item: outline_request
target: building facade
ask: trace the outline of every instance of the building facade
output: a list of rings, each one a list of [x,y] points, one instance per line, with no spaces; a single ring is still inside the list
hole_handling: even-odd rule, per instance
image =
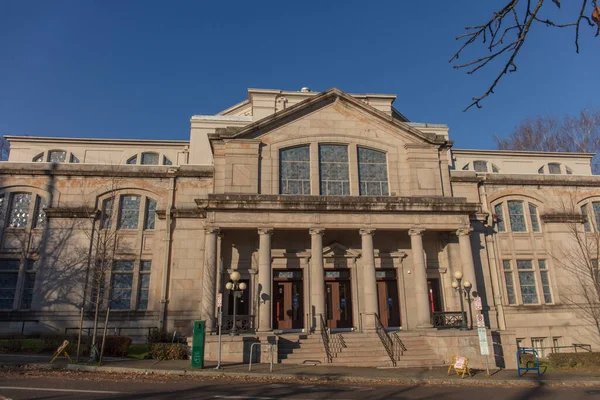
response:
[[[191,117],[190,141],[8,137],[12,150],[0,173],[0,315],[3,331],[27,333],[78,328],[80,307],[90,311],[95,298],[101,298],[100,309],[111,307],[111,326],[125,334],[139,335],[147,328],[157,327],[189,334],[193,320],[203,319],[211,332],[215,329],[219,293],[223,292],[224,319],[232,325],[233,297],[224,287],[235,270],[247,287],[236,304],[237,328],[254,332],[318,332],[325,326],[333,332],[374,332],[378,326],[410,332],[435,332],[460,311],[460,297],[452,286],[457,270],[472,284],[472,294],[481,297],[486,327],[523,346],[543,348],[581,342],[598,347],[598,334],[588,316],[580,312],[579,282],[561,260],[580,234],[592,242],[600,223],[600,179],[591,173],[591,154],[455,150],[446,125],[410,122],[393,107],[394,95],[370,94],[350,95],[336,89],[321,92],[248,89],[248,99],[216,115]],[[103,238],[111,240],[111,266],[96,297],[92,259]]]

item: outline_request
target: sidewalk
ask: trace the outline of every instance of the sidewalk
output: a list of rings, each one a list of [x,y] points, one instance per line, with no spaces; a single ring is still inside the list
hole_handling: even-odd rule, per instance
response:
[[[485,371],[477,370],[473,376],[462,379],[456,375],[447,376],[447,368],[370,368],[275,364],[273,372],[269,372],[269,364],[252,364],[252,372],[248,372],[248,364],[225,364],[221,370],[215,370],[216,362],[207,362],[204,369],[193,369],[188,360],[166,361],[107,358],[103,366],[90,366],[78,364],[68,364],[64,358],[57,360],[52,365],[48,364],[50,355],[0,354],[0,367],[7,368],[26,365],[44,368],[60,368],[68,370],[114,373],[136,373],[170,375],[201,376],[231,378],[245,378],[254,377],[258,379],[279,380],[297,380],[337,382],[358,382],[376,384],[409,384],[505,386],[524,386],[528,387],[541,385],[556,386],[600,386],[600,372],[567,372],[559,371],[545,372],[539,381],[535,372],[530,371],[524,376],[518,379],[516,370],[490,370],[492,377],[487,377]]]

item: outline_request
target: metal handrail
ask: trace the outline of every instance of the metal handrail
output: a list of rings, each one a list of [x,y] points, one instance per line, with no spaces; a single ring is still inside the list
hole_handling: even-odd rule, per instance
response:
[[[402,356],[407,349],[401,339],[396,332],[392,332],[391,338],[392,336],[394,343],[394,351],[395,361],[399,361],[401,356]]]
[[[394,367],[396,366],[396,361],[394,355],[394,343],[391,338],[387,331],[383,325],[377,313],[374,313],[376,325],[376,331],[387,353],[391,360]]]
[[[326,321],[323,315],[324,314],[319,314],[320,315],[321,329],[321,335],[325,350],[327,357],[328,363],[332,363],[333,359],[332,353],[330,347],[330,334],[326,324]]]

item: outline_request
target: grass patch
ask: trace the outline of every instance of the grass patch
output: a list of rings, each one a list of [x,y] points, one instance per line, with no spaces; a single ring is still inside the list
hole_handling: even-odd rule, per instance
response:
[[[143,343],[145,344],[132,344],[127,348],[127,352],[125,356],[138,359],[149,359],[150,357],[148,344]]]
[[[39,353],[43,351],[44,349],[44,345],[41,339],[29,338],[31,339],[24,339],[23,342],[22,346],[22,350],[29,352]]]

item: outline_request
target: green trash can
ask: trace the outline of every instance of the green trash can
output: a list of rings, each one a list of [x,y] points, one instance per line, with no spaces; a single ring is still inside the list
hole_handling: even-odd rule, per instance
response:
[[[195,321],[193,328],[192,353],[192,368],[204,368],[205,339],[205,321]]]

